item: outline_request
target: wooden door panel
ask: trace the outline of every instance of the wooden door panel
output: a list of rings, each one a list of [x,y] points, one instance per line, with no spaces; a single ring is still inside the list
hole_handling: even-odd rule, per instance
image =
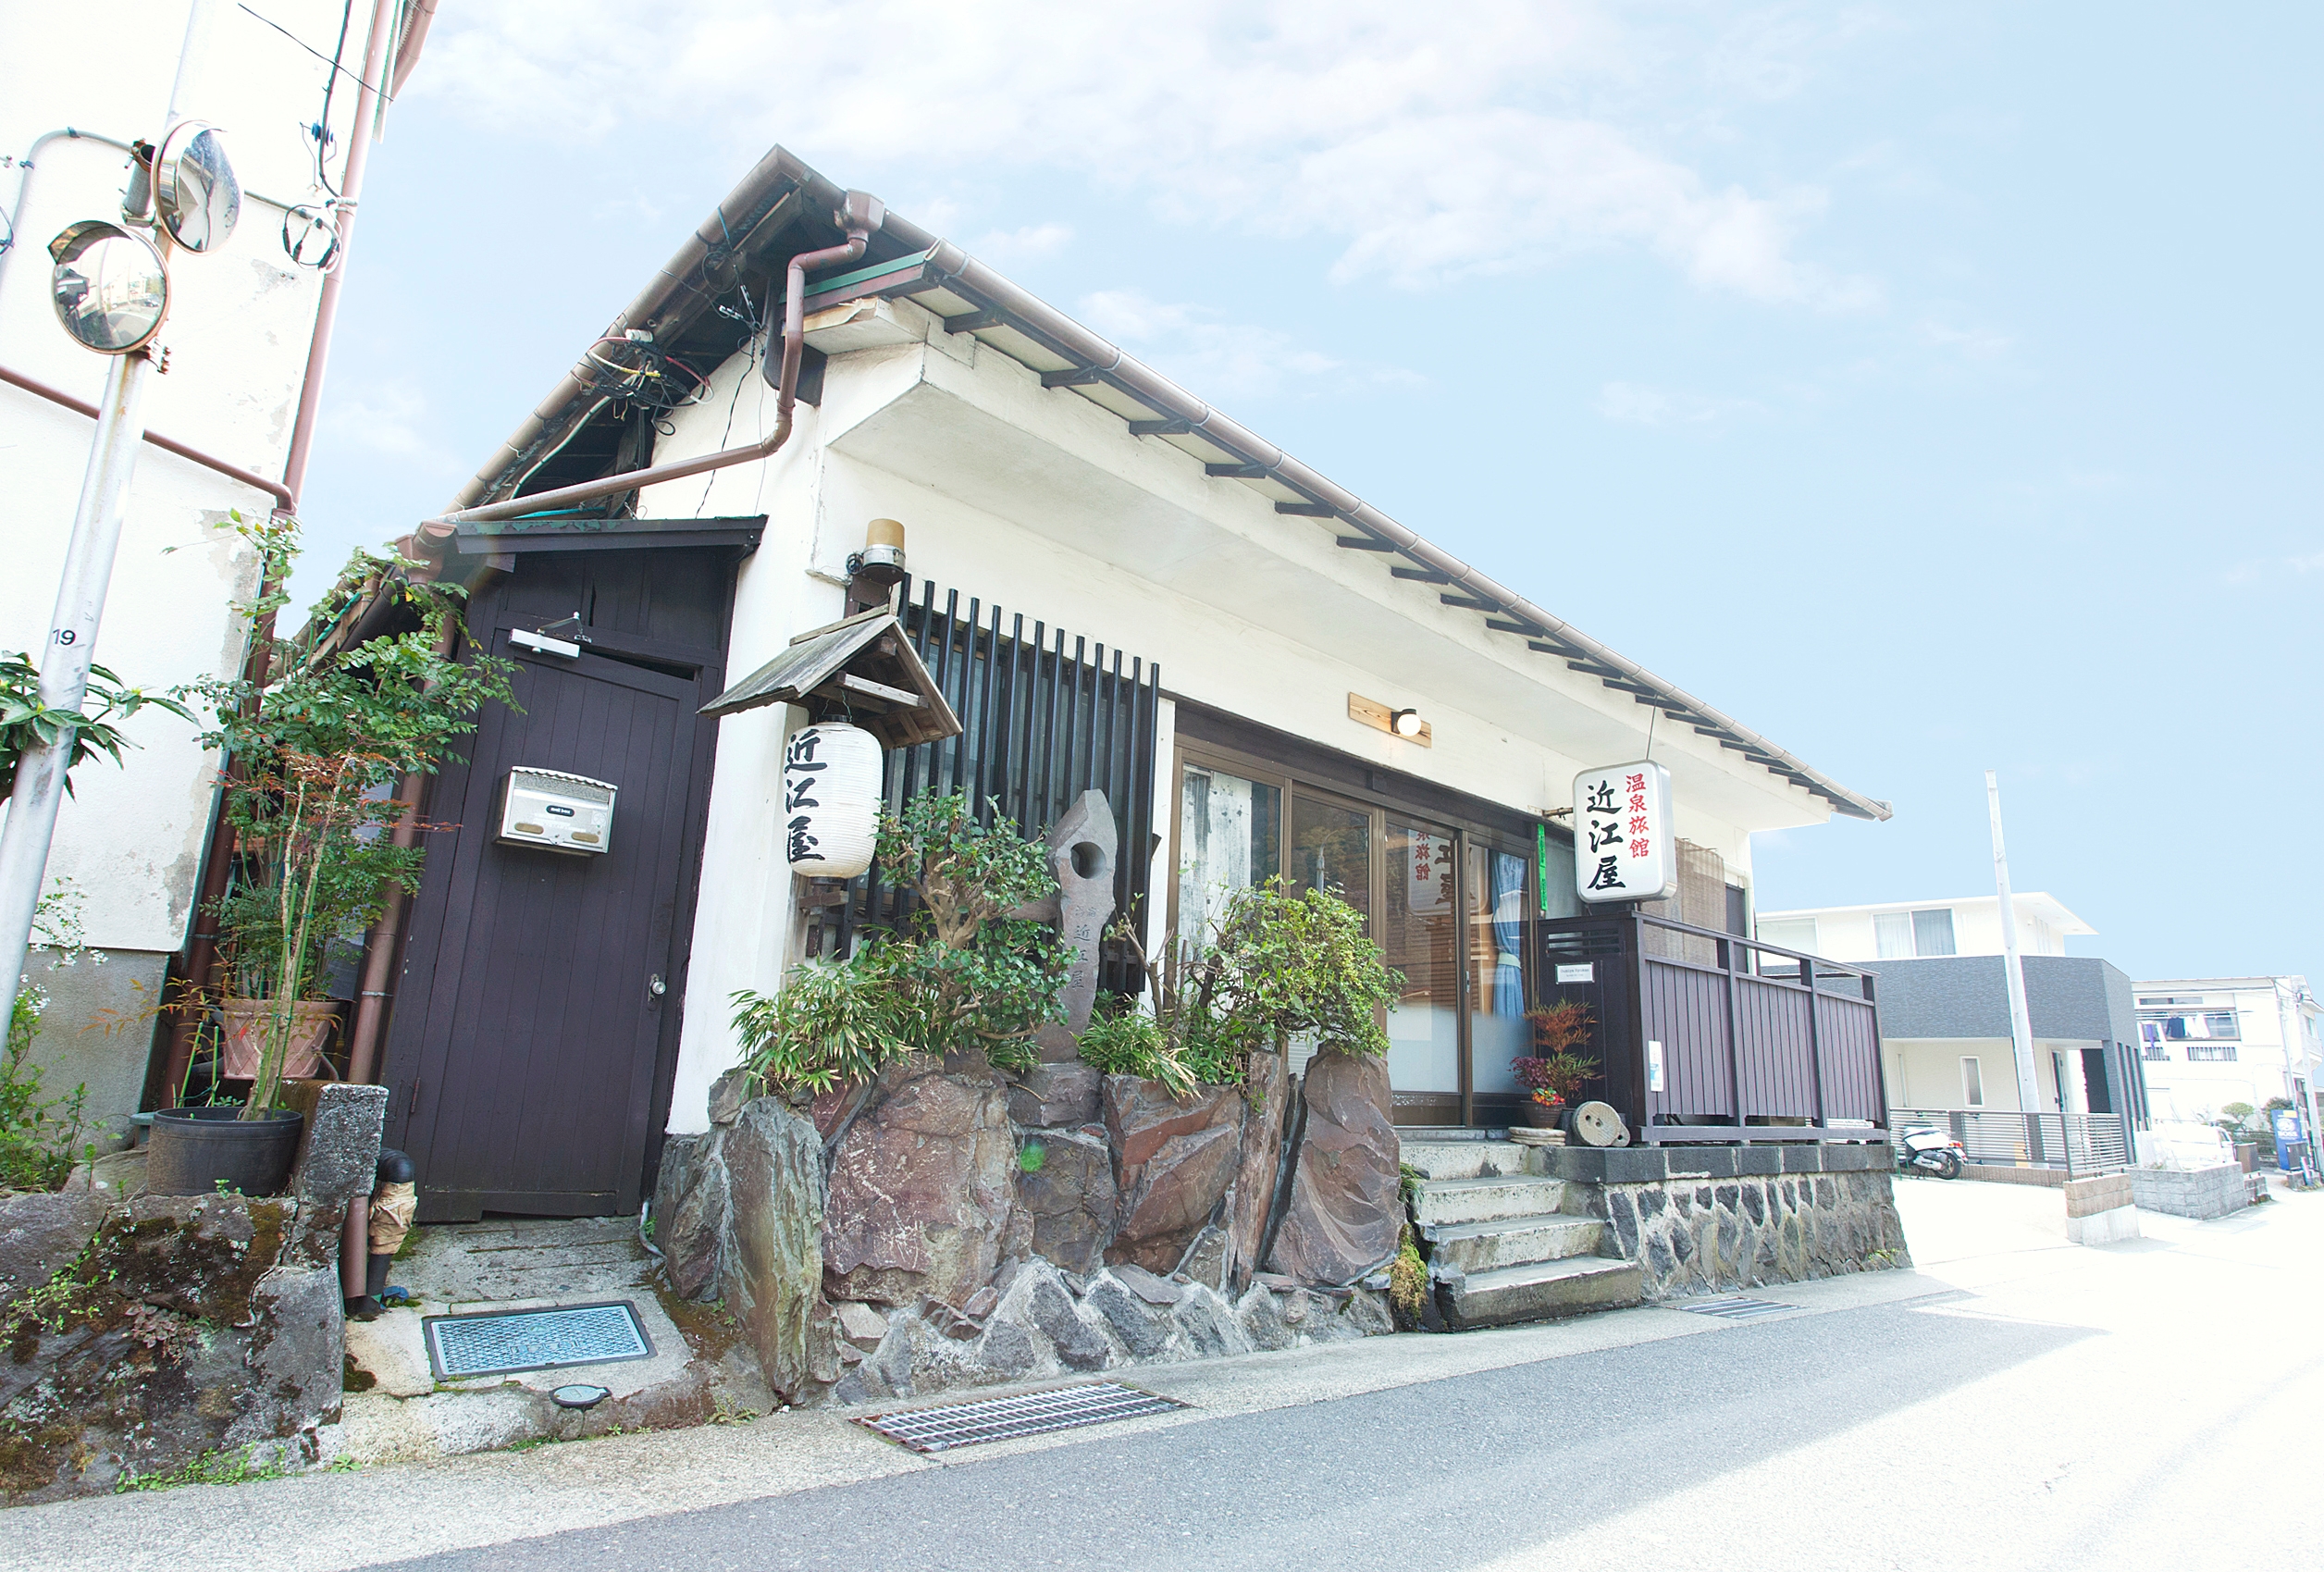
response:
[[[472,765],[445,773],[435,798],[435,818],[459,823],[435,839],[424,906],[434,897],[431,954],[407,958],[407,976],[427,980],[399,1011],[396,1073],[417,1079],[402,1137],[419,1167],[425,1213],[450,1218],[495,1209],[585,1215],[634,1209],[642,1181],[665,1014],[677,1007],[673,949],[693,798],[698,683],[587,653],[574,661],[504,647],[516,662],[517,711],[494,710],[472,740]],[[619,788],[609,851],[588,858],[493,844],[500,783],[518,765],[607,779]],[[657,997],[648,984],[658,974],[669,990]]]

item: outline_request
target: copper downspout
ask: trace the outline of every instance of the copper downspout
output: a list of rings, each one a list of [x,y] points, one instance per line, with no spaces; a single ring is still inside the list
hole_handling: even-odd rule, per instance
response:
[[[351,251],[359,199],[367,167],[374,119],[399,0],[376,0],[339,201],[338,254],[323,280],[285,472],[293,512],[302,490],[335,328],[336,311]]]

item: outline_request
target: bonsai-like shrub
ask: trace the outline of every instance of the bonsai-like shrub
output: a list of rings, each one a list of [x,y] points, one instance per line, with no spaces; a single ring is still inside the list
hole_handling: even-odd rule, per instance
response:
[[[1036,1061],[1034,1033],[1064,1016],[1059,999],[1069,968],[1069,953],[1046,924],[1009,914],[1057,891],[1043,844],[1024,839],[1005,818],[981,826],[958,795],[917,798],[883,819],[874,857],[889,881],[915,891],[920,903],[907,933],[870,936],[853,957],[801,961],[773,996],[743,989],[732,996],[746,1066],[763,1087],[820,1093],[872,1079],[889,1062],[907,1054],[975,1054],[1006,1068],[1027,1068]]]
[[[1082,1058],[1109,1072],[1138,1073],[1162,1082],[1176,1095],[1197,1084],[1234,1085],[1244,1080],[1245,1055],[1255,1051],[1282,1053],[1294,1037],[1312,1037],[1319,1049],[1366,1056],[1383,1056],[1389,1047],[1378,1011],[1394,1006],[1403,984],[1366,933],[1363,913],[1327,889],[1294,892],[1279,877],[1233,892],[1223,910],[1215,940],[1182,948],[1177,966],[1167,969],[1146,955],[1129,917],[1118,921],[1109,935],[1134,957],[1148,975],[1151,1013],[1128,1008],[1095,1020],[1082,1039]]]
[[[257,1118],[272,1107],[295,1026],[294,1003],[323,995],[325,952],[333,941],[352,941],[381,916],[391,887],[416,895],[424,850],[396,846],[386,831],[408,811],[391,796],[402,775],[438,771],[489,700],[513,704],[513,662],[478,653],[463,662],[445,652],[465,597],[458,587],[402,580],[402,560],[357,552],[317,618],[327,625],[335,604],[366,588],[401,600],[418,626],[322,655],[270,633],[299,545],[296,520],[249,521],[235,514],[231,525],[262,556],[264,591],[241,610],[260,655],[234,677],[192,685],[216,720],[202,740],[229,760],[227,814],[238,836],[234,885],[215,908],[233,993],[273,1003],[243,1117]]]
[[[1587,1045],[1591,1022],[1587,1005],[1577,1001],[1564,1001],[1527,1012],[1527,1019],[1533,1023],[1537,1054],[1512,1059],[1512,1071],[1520,1084],[1530,1090],[1536,1102],[1549,1107],[1570,1100],[1599,1070],[1599,1061],[1574,1051]]]

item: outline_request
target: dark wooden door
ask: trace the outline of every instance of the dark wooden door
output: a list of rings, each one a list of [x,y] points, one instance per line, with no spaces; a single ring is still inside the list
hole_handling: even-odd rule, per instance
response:
[[[708,699],[699,675],[587,653],[571,660],[512,646],[504,626],[494,631],[496,652],[516,661],[517,712],[495,707],[472,740],[470,765],[448,769],[432,794],[429,817],[459,825],[430,836],[429,862],[396,1014],[389,1063],[391,1132],[418,1164],[424,1218],[443,1221],[501,1212],[566,1216],[616,1215],[637,1208],[676,1033],[684,922],[690,924],[696,817],[708,768],[695,710]],[[588,858],[494,843],[497,798],[509,769],[525,765],[609,781],[619,788],[608,852]]]

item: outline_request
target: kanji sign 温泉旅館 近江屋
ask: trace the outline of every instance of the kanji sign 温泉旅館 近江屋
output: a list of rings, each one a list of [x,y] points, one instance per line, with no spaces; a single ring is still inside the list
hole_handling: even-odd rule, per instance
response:
[[[1670,777],[1663,766],[1643,761],[1587,770],[1575,778],[1576,883],[1580,899],[1593,903],[1663,899],[1675,893],[1676,885],[1675,838],[1672,831]]]

